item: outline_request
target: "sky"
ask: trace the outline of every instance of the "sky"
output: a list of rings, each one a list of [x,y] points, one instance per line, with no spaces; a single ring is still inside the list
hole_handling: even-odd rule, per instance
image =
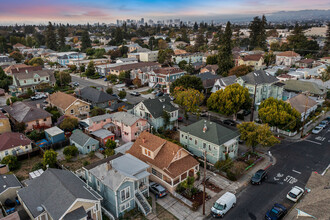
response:
[[[279,11],[292,11],[308,9],[330,9],[330,0],[166,0],[71,0],[0,0],[0,24],[13,24],[17,23],[22,24],[34,24],[47,23],[48,21],[65,23],[78,24],[100,22],[108,23],[114,22],[118,19],[125,19],[156,18],[163,17],[180,18],[198,16],[210,16],[235,14],[239,15],[246,14],[260,15]]]

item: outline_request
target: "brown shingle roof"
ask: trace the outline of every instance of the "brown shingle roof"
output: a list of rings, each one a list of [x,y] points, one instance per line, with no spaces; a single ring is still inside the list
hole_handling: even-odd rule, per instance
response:
[[[199,164],[199,162],[190,155],[188,155],[172,163],[173,159],[179,150],[187,151],[178,145],[166,140],[145,131],[140,134],[140,135],[131,148],[126,152],[143,161],[153,165],[164,171],[166,173],[171,177],[174,178],[188,170]],[[160,148],[159,152],[157,154],[154,159],[151,158],[142,154],[142,150],[141,146],[148,149],[153,152]]]
[[[123,71],[135,69],[152,66],[157,66],[161,67],[162,66],[158,63],[154,62],[139,62],[141,63],[137,63],[122,65],[114,67],[111,67],[108,69],[113,70]]]
[[[301,56],[293,51],[287,51],[285,52],[280,53],[276,56],[292,57]]]
[[[71,104],[77,100],[78,99],[73,96],[62,92],[58,92],[51,94],[48,99],[51,104],[64,110],[68,108]]]
[[[308,109],[318,104],[317,103],[315,100],[314,100],[310,98],[303,94],[300,94],[296,96],[291,98],[286,101],[287,102],[294,108],[299,112],[301,113],[305,112],[306,105],[307,105]],[[306,98],[308,98],[308,102],[307,103]]]
[[[23,146],[27,145],[31,143],[31,140],[27,138],[24,134],[11,132],[7,132],[0,135],[0,151],[2,151],[17,147],[22,145]]]
[[[264,56],[261,54],[253,54],[251,55],[247,55],[242,58],[243,61],[258,61]]]
[[[173,74],[185,72],[179,68],[173,67],[166,67],[164,68],[159,68],[154,70],[155,73],[162,74]]]
[[[11,73],[9,74],[18,73],[24,72],[25,73],[27,69],[30,73],[30,71],[35,71],[42,70],[42,67],[40,66],[29,66],[25,64],[13,64],[15,65],[11,65],[4,69],[5,73]]]

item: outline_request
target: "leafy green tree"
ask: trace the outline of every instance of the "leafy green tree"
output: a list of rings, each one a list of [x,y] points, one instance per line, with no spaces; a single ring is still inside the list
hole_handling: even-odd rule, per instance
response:
[[[113,89],[110,87],[106,89],[106,93],[110,94],[111,96],[113,93]]]
[[[228,75],[230,76],[235,75],[237,77],[243,76],[247,74],[253,70],[252,67],[244,65],[242,65],[234,67],[230,70]]]
[[[76,118],[72,118],[68,117],[67,119],[66,117],[60,125],[60,128],[63,130],[67,131],[71,131],[75,129],[78,125],[78,120]]]
[[[202,32],[198,33],[198,34],[196,38],[195,45],[194,45],[197,51],[198,50],[203,46],[204,46],[204,45],[206,42],[204,36]]]
[[[86,49],[91,47],[91,42],[88,31],[85,31],[82,33],[81,46],[82,51],[85,51]]]
[[[70,146],[65,147],[63,151],[63,153],[65,156],[69,156],[73,157],[78,155],[79,152],[77,147],[73,145],[68,145]]]
[[[201,79],[195,76],[187,75],[185,75],[177,79],[171,84],[170,89],[171,93],[174,92],[175,87],[182,87],[186,89],[192,88],[193,89],[197,89],[195,90],[202,91],[204,88]]]
[[[174,95],[175,99],[175,103],[179,104],[184,110],[186,112],[191,112],[198,113],[200,110],[200,106],[203,102],[205,97],[200,91],[193,89],[189,88],[191,89],[186,89],[182,91],[175,91]],[[179,88],[181,87],[177,87],[175,88]]]
[[[45,31],[45,33],[46,45],[49,49],[54,50],[56,51],[58,46],[57,43],[55,31],[55,29],[50,21]]]
[[[218,55],[211,55],[207,57],[206,64],[209,65],[213,65],[218,64]]]
[[[158,55],[158,62],[165,65],[169,65],[171,62],[172,55],[174,55],[174,51],[171,49],[168,48],[164,50],[159,50]]]
[[[86,68],[85,65],[80,65],[79,69],[81,73],[82,72],[85,72]]]
[[[245,141],[246,145],[252,148],[252,151],[255,152],[255,150],[256,146],[260,145],[264,147],[271,146],[281,142],[275,137],[274,136],[270,130],[269,126],[266,124],[258,125],[254,122],[244,122],[242,123],[237,126],[239,130],[241,135],[240,138]]]
[[[7,76],[3,70],[1,66],[0,67],[0,88],[2,88],[6,90],[4,91],[8,91],[9,85],[13,84],[12,83],[12,78],[11,76]]]
[[[110,139],[108,139],[105,145],[105,147],[111,149],[115,149],[117,145],[116,142]]]
[[[231,68],[235,66],[234,65],[232,53],[232,39],[231,41],[232,35],[231,24],[232,23],[228,22],[227,23],[224,34],[222,35],[221,40],[221,45],[218,52],[218,67],[219,65],[218,71],[221,75],[226,76]]]
[[[265,16],[263,15],[261,20],[258,16],[256,18],[255,16],[253,20],[250,24],[249,27],[251,31],[250,34],[250,44],[251,48],[250,49],[258,48],[265,49],[266,47],[266,40],[267,36],[266,33],[266,29],[267,21]]]
[[[34,57],[36,58],[32,58],[28,63],[29,65],[34,66],[42,66],[43,68],[44,64],[44,60],[43,62],[42,58],[38,57]]]
[[[1,161],[2,164],[7,164],[9,168],[11,171],[17,169],[19,167],[19,163],[16,156],[12,155],[8,155],[4,157]]]
[[[186,60],[183,60],[179,62],[178,65],[180,69],[184,70],[186,68],[187,62]]]
[[[57,161],[57,155],[59,154],[52,149],[48,150],[47,149],[44,153],[43,158],[43,162],[44,166],[50,165],[49,166],[49,167],[54,168],[55,168]]]
[[[235,120],[236,119],[237,113],[242,109],[246,109],[250,108],[252,100],[250,97],[249,93],[247,88],[244,88],[240,85],[236,83],[235,84],[227,86],[226,88],[218,91],[212,94],[211,95],[207,101],[207,105],[209,109],[214,110],[222,114],[229,116],[233,115]]]
[[[114,74],[110,74],[107,76],[107,80],[108,80],[112,83],[113,83],[117,82],[118,76]]]
[[[48,106],[45,110],[53,115],[51,116],[53,124],[54,124],[56,123],[58,118],[60,117],[60,113],[58,109],[56,108],[58,107],[53,106],[55,107]]]
[[[197,22],[195,22],[193,27],[194,31],[197,31],[198,30],[198,26]]]
[[[94,76],[96,72],[95,68],[94,63],[93,61],[90,61],[85,72],[86,76],[89,77]]]
[[[101,108],[97,107],[94,107],[90,112],[90,116],[92,117],[105,114],[105,110]]]
[[[73,73],[77,71],[77,66],[75,65],[70,65],[68,66],[71,72]]]
[[[58,72],[55,73],[56,84],[60,86],[66,86],[70,84],[72,79],[71,80],[71,76],[70,73],[62,71]]]
[[[267,67],[275,63],[276,59],[276,55],[274,55],[271,51],[270,53],[266,53],[264,56],[264,61]]]
[[[104,152],[104,154],[108,157],[114,155],[115,153],[114,149],[108,148],[106,148]]]
[[[33,130],[30,134],[27,135],[29,139],[33,140],[34,141],[38,141],[45,138],[45,134],[44,131],[38,132],[37,130]]]
[[[164,122],[164,125],[163,125],[165,129],[170,125],[170,120],[171,116],[170,115],[167,111],[163,111],[162,113],[162,117]]]
[[[119,92],[118,95],[120,99],[124,99],[126,96],[126,91],[123,90]]]
[[[60,25],[60,27],[59,27],[57,32],[58,32],[59,48],[62,51],[66,50],[65,37],[67,36],[65,27],[64,25]]]
[[[300,125],[301,117],[301,115],[296,109],[292,108],[290,104],[281,100],[276,99],[272,97],[269,98],[261,102],[258,113],[259,117],[259,118],[263,123],[267,123],[271,126],[277,127],[281,129],[292,130],[297,129],[297,126]]]
[[[327,30],[326,37],[325,41],[324,46],[322,49],[322,52],[324,56],[326,56],[330,55],[330,22],[328,22],[328,23],[327,27],[328,26]],[[0,53],[1,51],[1,50],[0,48]],[[0,47],[1,48],[1,44]]]
[[[23,54],[18,51],[14,51],[10,53],[9,57],[13,58],[17,63],[20,63],[24,58]]]

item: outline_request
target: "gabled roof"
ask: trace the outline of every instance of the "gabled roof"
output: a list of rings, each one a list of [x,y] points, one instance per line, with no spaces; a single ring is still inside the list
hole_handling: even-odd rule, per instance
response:
[[[165,75],[170,74],[168,75],[175,74],[184,72],[186,71],[179,69],[181,68],[171,67],[162,67],[164,68],[159,68],[152,70],[157,74],[163,74]]]
[[[203,72],[205,73],[201,73],[195,76],[199,78],[202,80],[203,86],[205,88],[212,88],[214,84],[217,79],[221,78],[221,76],[219,75],[214,74],[210,72]]]
[[[29,185],[19,190],[18,193],[19,196],[22,200],[27,208],[31,213],[33,217],[39,216],[44,210],[40,213],[36,208],[41,207],[46,210],[53,219],[60,219],[70,207],[77,199],[81,199],[93,201],[97,201],[102,198],[99,198],[89,190],[87,189],[86,184],[70,171],[66,170],[48,168],[42,175],[37,178],[33,179]]]
[[[236,130],[232,130],[224,126],[217,123],[206,120],[200,120],[196,122],[187,126],[183,127],[180,128],[181,131],[185,132],[209,142],[217,145],[221,145],[234,138],[236,138],[240,135],[238,131]],[[203,129],[206,125],[206,130],[207,131],[203,132]]]
[[[289,104],[299,112],[302,113],[306,112],[305,111],[307,105],[307,109],[309,109],[314,106],[317,105],[317,102],[314,100],[310,98],[304,94],[300,94],[298,95],[293,97],[287,100],[286,102],[291,103]],[[305,100],[308,99],[308,101]]]
[[[7,190],[8,188],[19,187],[21,188],[22,186],[21,184],[14,174],[8,174],[4,175],[0,175],[0,194]]]
[[[262,57],[263,59],[263,55],[261,54],[250,54],[252,55],[247,55],[242,58],[243,61],[259,61]]]
[[[136,69],[144,67],[161,67],[161,64],[154,62],[142,62],[138,63],[135,63],[122,65],[114,67],[110,67],[109,69],[111,70],[124,71],[129,70]]]
[[[168,112],[172,112],[176,110],[178,110],[178,108],[177,108],[171,104],[169,97],[158,97],[160,98],[148,99],[142,101],[142,102],[147,109],[154,118],[157,118],[162,116],[164,110]]]
[[[56,135],[64,133],[65,132],[58,127],[56,126],[49,128],[45,130],[45,132],[52,136],[56,136]]]
[[[229,76],[218,79],[219,82],[221,86],[225,87],[233,84],[237,82],[236,81],[237,77],[234,75],[230,76]]]
[[[130,154],[139,159],[145,162],[153,165],[157,167],[162,170],[171,177],[174,178],[190,169],[199,164],[199,162],[195,159],[183,148],[178,145],[166,140],[147,132],[148,131],[143,131],[134,143],[133,145],[126,153]],[[154,159],[144,155],[141,147],[143,147],[151,151],[160,150],[157,154]],[[177,160],[173,163],[174,158],[180,150],[187,152],[187,155],[182,158]]]
[[[259,84],[268,84],[273,83],[279,81],[276,77],[269,74],[263,70],[258,70],[251,72],[244,76],[238,77],[242,79],[245,83],[254,85]]]
[[[123,123],[123,124],[127,126],[131,126],[137,122],[139,120],[146,120],[139,117],[129,113],[125,112],[117,112],[109,115],[113,122],[114,121],[119,121]]]
[[[15,65],[11,65],[4,69],[5,73],[12,73],[10,74],[16,73],[25,72],[26,70],[31,71],[43,70],[41,66],[29,66],[25,64],[13,64]]]
[[[87,86],[80,90],[76,91],[76,95],[79,97],[80,97],[85,100],[87,100],[94,103],[102,103],[107,102],[112,100],[116,100],[116,97],[113,96],[103,91]]]
[[[61,108],[61,109],[65,110],[71,105],[75,102],[78,101],[83,102],[87,104],[90,104],[73,96],[62,92],[57,92],[52,94],[51,94],[48,99],[49,99],[49,102],[57,107]]]
[[[40,76],[41,77],[47,77],[47,76],[54,81],[55,81],[55,78],[51,76],[53,76],[53,71],[51,70],[40,70],[28,69],[23,72],[15,73],[13,73],[13,75],[14,77],[19,80],[31,79],[31,78],[33,79],[36,74]]]
[[[284,86],[285,91],[286,90],[300,93],[301,92],[305,92],[307,91],[315,95],[324,95],[326,92],[326,88],[313,82],[304,81],[300,80],[288,80],[282,83],[286,84]]]
[[[21,133],[7,132],[0,135],[0,151],[2,151],[14,148],[18,146],[24,146],[29,145],[32,141],[23,134]]]
[[[293,51],[285,51],[287,52],[283,52],[276,55],[279,56],[290,57],[294,57],[301,56]]]
[[[16,102],[9,106],[5,106],[3,107],[8,114],[18,122],[28,122],[40,119],[44,119],[52,116],[51,115],[51,114],[44,110],[28,104],[24,102]]]
[[[70,135],[70,140],[74,141],[75,142],[81,146],[85,146],[88,141],[91,141],[95,143],[99,143],[100,142],[95,139],[82,132],[81,130],[77,129],[73,131],[71,137]]]

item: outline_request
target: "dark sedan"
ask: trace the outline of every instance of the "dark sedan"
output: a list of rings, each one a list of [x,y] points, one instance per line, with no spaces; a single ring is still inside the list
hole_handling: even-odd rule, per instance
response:
[[[272,208],[266,213],[265,218],[267,220],[278,220],[283,218],[287,212],[287,208],[284,206],[280,204],[276,203],[277,204],[274,204]]]
[[[267,179],[268,175],[266,171],[261,169],[259,170],[253,175],[251,179],[251,183],[254,185],[255,184],[260,185],[263,180]]]

